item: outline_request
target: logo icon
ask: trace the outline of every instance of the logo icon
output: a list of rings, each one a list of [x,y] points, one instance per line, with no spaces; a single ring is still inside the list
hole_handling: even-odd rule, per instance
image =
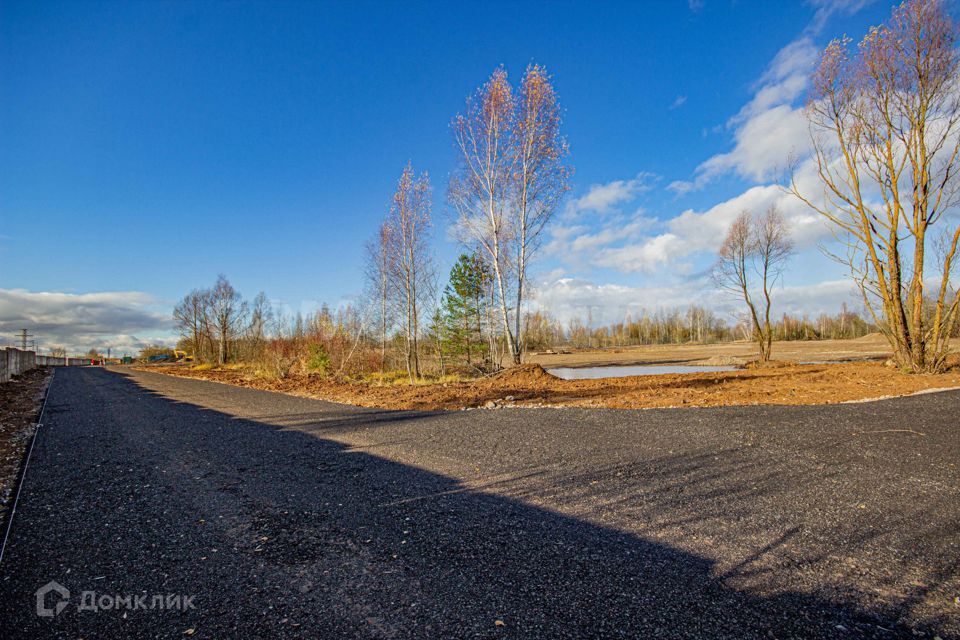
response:
[[[36,612],[38,617],[53,617],[59,614],[65,608],[70,597],[69,590],[55,581],[51,581],[37,590],[36,595]],[[47,606],[47,597],[50,592],[54,592],[59,598],[53,608]]]

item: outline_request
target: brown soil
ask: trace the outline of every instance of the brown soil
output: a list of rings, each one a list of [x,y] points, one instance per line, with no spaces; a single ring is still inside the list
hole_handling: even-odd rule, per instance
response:
[[[528,355],[527,361],[549,368],[558,367],[578,367],[617,364],[622,365],[667,363],[686,364],[742,364],[757,358],[757,351],[754,343],[743,341],[711,344],[652,345],[598,349],[574,349],[559,353],[536,353]],[[773,359],[795,362],[814,362],[874,359],[886,359],[890,354],[889,345],[881,334],[872,334],[862,338],[849,340],[793,341],[775,342],[773,346]],[[953,340],[954,351],[960,349],[960,340]]]
[[[825,404],[910,394],[933,389],[960,388],[960,368],[939,375],[907,375],[877,362],[801,365],[782,362],[727,372],[642,376],[588,380],[562,380],[547,373],[540,365],[530,364],[512,368],[496,375],[472,381],[418,385],[378,386],[306,376],[296,376],[280,381],[265,380],[241,369],[196,371],[188,367],[166,366],[144,368],[169,374],[198,378],[370,407],[425,410],[504,406],[554,406],[623,408],[692,407],[762,404]]]
[[[0,523],[5,522],[15,488],[18,475],[34,430],[50,372],[44,369],[38,369],[23,374],[7,382],[0,383]]]

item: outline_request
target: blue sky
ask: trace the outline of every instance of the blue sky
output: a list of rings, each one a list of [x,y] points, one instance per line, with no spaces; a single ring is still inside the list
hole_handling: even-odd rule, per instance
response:
[[[538,301],[564,319],[577,315],[606,321],[632,310],[710,299],[723,308],[701,276],[732,214],[777,201],[796,224],[800,252],[785,280],[784,308],[815,313],[850,298],[839,271],[815,251],[824,227],[770,186],[789,152],[803,153],[805,137],[798,125],[807,75],[820,47],[845,32],[856,38],[889,15],[890,2],[852,0],[784,1],[678,0],[640,3],[426,3],[0,2],[0,333],[29,322],[50,341],[125,345],[170,333],[163,315],[190,288],[209,285],[223,271],[250,298],[260,289],[289,308],[308,310],[323,300],[337,305],[362,289],[362,247],[384,214],[401,167],[409,160],[433,178],[436,253],[445,272],[459,248],[447,239],[446,181],[456,161],[448,123],[495,67],[502,64],[515,80],[530,61],[547,66],[560,96],[575,174],[569,200],[558,215],[537,267]]]

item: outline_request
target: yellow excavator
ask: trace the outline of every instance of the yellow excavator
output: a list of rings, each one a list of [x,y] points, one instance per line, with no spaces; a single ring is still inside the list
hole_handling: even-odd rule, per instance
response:
[[[189,355],[184,351],[175,349],[173,352],[175,362],[176,361],[193,362],[194,360],[194,355]]]

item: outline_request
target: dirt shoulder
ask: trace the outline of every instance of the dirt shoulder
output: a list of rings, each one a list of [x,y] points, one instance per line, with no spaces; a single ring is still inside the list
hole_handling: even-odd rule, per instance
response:
[[[0,383],[0,523],[5,523],[27,448],[33,435],[50,374],[47,369],[35,369],[7,382]]]
[[[494,376],[472,381],[416,385],[375,386],[363,383],[338,381],[308,376],[296,376],[280,381],[266,380],[242,369],[197,371],[185,366],[141,367],[148,371],[209,380],[362,406],[393,409],[454,410],[495,405],[630,408],[727,406],[764,404],[808,405],[836,403],[910,394],[928,390],[960,387],[960,369],[937,375],[906,375],[875,361],[836,364],[798,365],[777,362],[774,366],[725,372],[624,377],[593,380],[560,380],[535,364],[512,368]]]

